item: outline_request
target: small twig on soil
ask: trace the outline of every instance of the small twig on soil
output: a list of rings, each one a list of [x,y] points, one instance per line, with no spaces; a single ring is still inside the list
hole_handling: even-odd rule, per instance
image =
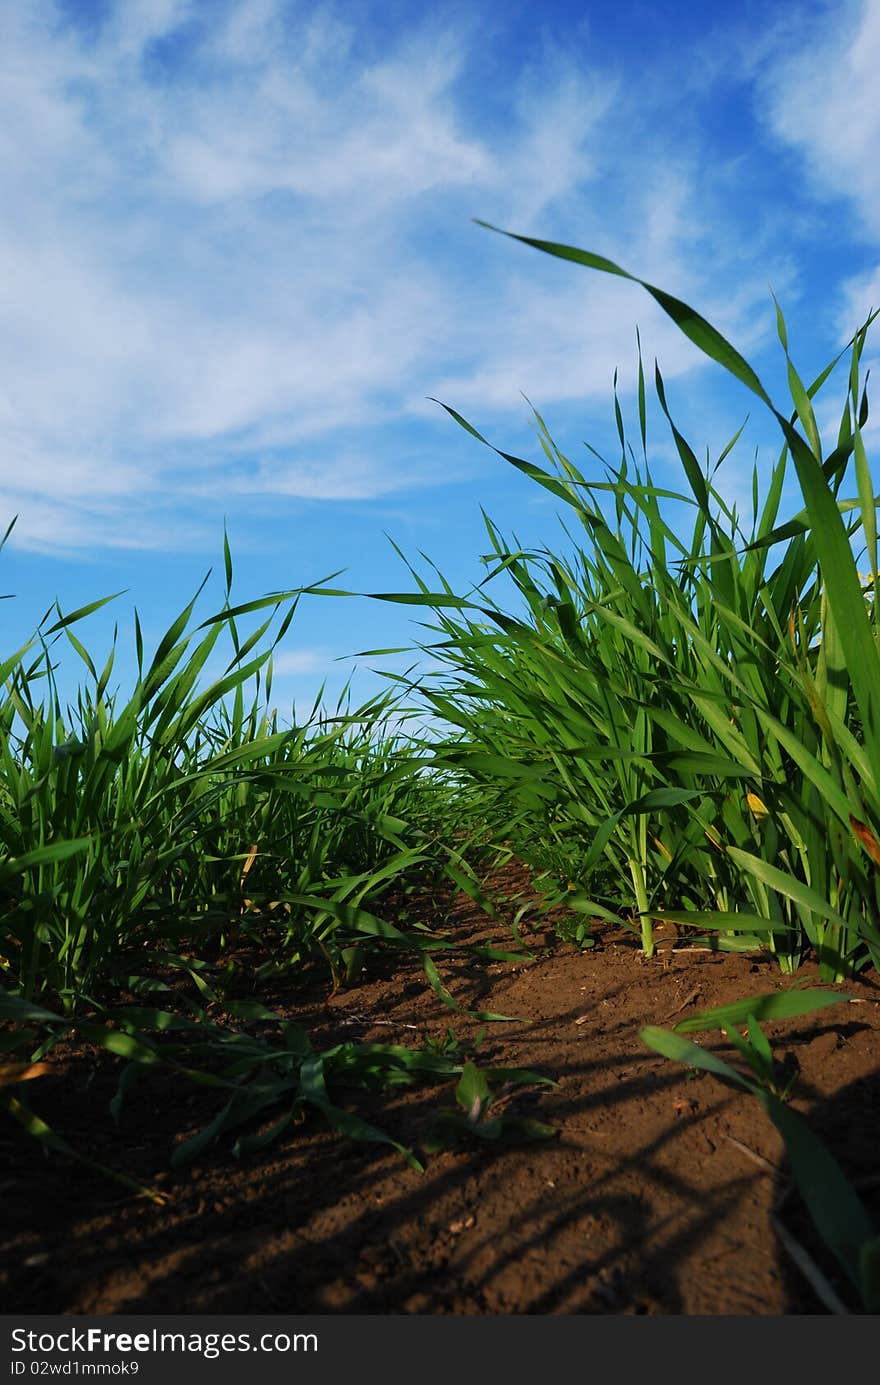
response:
[[[673,1017],[678,1014],[690,1004],[699,998],[701,992],[699,986],[693,990],[672,1010],[663,1018],[662,1022],[666,1022]]]
[[[359,1024],[373,1026],[383,1026],[401,1028],[411,1030],[418,1030],[420,1026],[413,1024],[390,1020],[376,1019],[369,1016],[353,1015],[340,1019],[339,1023],[344,1024]]]
[[[727,1134],[723,1134],[723,1138],[733,1145],[748,1157],[766,1172],[775,1175],[777,1171],[776,1166],[752,1149],[734,1137]]]

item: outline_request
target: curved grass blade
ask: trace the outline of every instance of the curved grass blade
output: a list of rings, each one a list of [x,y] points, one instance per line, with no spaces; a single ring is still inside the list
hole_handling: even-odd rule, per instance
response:
[[[751,1018],[757,1021],[768,1021],[788,1019],[812,1013],[835,1004],[849,1002],[853,997],[839,992],[811,988],[793,989],[765,994],[716,1007],[688,1017],[673,1026],[677,1033],[691,1033],[745,1023]]]

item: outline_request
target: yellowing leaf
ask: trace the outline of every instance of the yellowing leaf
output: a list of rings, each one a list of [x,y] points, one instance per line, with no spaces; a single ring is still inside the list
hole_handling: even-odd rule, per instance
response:
[[[0,1087],[9,1086],[19,1082],[30,1080],[46,1074],[51,1070],[47,1063],[39,1063],[33,1064],[17,1062],[13,1063],[0,1064]]]
[[[248,854],[243,864],[241,872],[240,883],[243,883],[251,868],[258,853],[258,844],[254,844],[250,846]]]
[[[880,844],[874,834],[867,825],[850,814],[850,823],[856,836],[868,853],[874,863],[880,865]]]

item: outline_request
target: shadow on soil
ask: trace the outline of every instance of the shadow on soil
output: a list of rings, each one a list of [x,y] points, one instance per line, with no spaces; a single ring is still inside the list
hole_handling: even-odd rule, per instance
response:
[[[776,988],[779,976],[767,959],[731,954],[670,953],[645,964],[630,938],[607,937],[593,953],[556,942],[515,964],[489,962],[466,952],[443,959],[442,978],[462,1009],[486,1008],[517,1016],[519,1023],[489,1025],[443,1007],[413,957],[379,957],[350,991],[293,993],[282,978],[259,991],[264,1002],[308,1028],[316,1049],[343,1040],[413,1044],[455,1042],[482,1067],[527,1067],[556,1078],[559,1087],[518,1087],[505,1096],[505,1110],[551,1123],[559,1133],[553,1140],[510,1148],[473,1140],[427,1158],[421,1175],[387,1147],[343,1141],[309,1115],[259,1154],[236,1162],[227,1141],[212,1147],[197,1165],[171,1174],[167,1166],[176,1141],[204,1126],[217,1111],[216,1095],[160,1075],[145,1076],[130,1094],[118,1131],[107,1114],[119,1071],[106,1054],[70,1051],[27,1097],[78,1150],[163,1189],[164,1205],[135,1198],[76,1163],[45,1153],[10,1122],[0,1126],[0,1291],[6,1312],[80,1313],[773,1314],[823,1311],[802,1276],[781,1253],[770,1217],[786,1180],[781,1142],[755,1099],[649,1053],[638,1037],[643,1024],[673,1025],[683,1015]],[[797,1102],[855,1180],[875,1175],[878,1107],[876,988],[860,980],[861,1010],[824,1011],[818,1022],[771,1030],[800,1067]],[[335,1091],[333,1098],[420,1153],[439,1107],[454,1105],[454,1083],[385,1094]],[[469,904],[457,919],[462,941],[511,945]],[[812,1247],[808,1223],[792,1204],[789,1228]]]

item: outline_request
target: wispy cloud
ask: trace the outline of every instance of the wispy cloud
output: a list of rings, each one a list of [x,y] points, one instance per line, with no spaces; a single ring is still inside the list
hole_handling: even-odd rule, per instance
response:
[[[839,195],[861,218],[863,229],[873,240],[880,234],[880,159],[876,156],[880,137],[880,103],[877,99],[878,72],[880,68],[880,0],[837,0],[801,17],[799,41],[792,52],[789,42],[777,49],[762,75],[761,85],[767,118],[778,138],[798,151],[818,191]],[[839,240],[835,212],[829,212],[828,235]]]
[[[338,676],[341,665],[334,663],[335,656],[325,648],[308,648],[288,649],[277,651],[273,658],[273,675],[278,678],[309,676],[331,672]]]
[[[880,307],[880,258],[877,247],[880,230],[880,103],[876,97],[880,65],[880,0],[846,0],[821,4],[803,24],[798,47],[792,52],[781,38],[758,81],[763,114],[777,138],[796,153],[814,191],[825,200],[827,209],[815,233],[828,252],[839,257],[843,250],[864,268],[841,279],[833,316],[840,346],[847,342],[873,309]],[[862,368],[878,378],[877,326],[869,336]],[[839,421],[840,407],[823,400],[820,413],[830,434]],[[873,446],[880,435],[880,421],[874,411],[864,434]]]
[[[410,21],[374,51],[346,10],[268,0],[117,0],[104,20],[84,25],[75,5],[41,0],[0,13],[5,70],[0,95],[0,183],[18,214],[0,233],[0,502],[22,513],[15,540],[36,547],[193,545],[222,496],[267,496],[314,501],[367,500],[445,478],[420,449],[390,455],[381,430],[423,418],[426,394],[521,417],[523,389],[541,404],[607,397],[611,370],[619,363],[632,383],[634,315],[668,377],[690,371],[702,360],[643,296],[504,244],[468,224],[475,213],[533,235],[576,229],[580,243],[612,255],[697,302],[747,349],[767,331],[766,276],[787,284],[795,274],[783,247],[755,274],[752,260],[763,229],[730,212],[724,160],[711,165],[697,135],[684,151],[669,149],[619,71],[575,59],[547,42],[510,76],[500,120],[477,119],[472,96],[481,37],[479,11],[458,28],[436,16]],[[862,179],[864,217],[880,216],[880,174],[864,172],[872,142],[862,132],[838,149],[834,119],[811,114],[818,148]],[[878,7],[872,4],[860,33],[876,45]],[[852,52],[849,77],[868,86],[869,70]],[[774,119],[780,137],[795,138],[780,101]],[[203,507],[185,521],[175,504]]]

